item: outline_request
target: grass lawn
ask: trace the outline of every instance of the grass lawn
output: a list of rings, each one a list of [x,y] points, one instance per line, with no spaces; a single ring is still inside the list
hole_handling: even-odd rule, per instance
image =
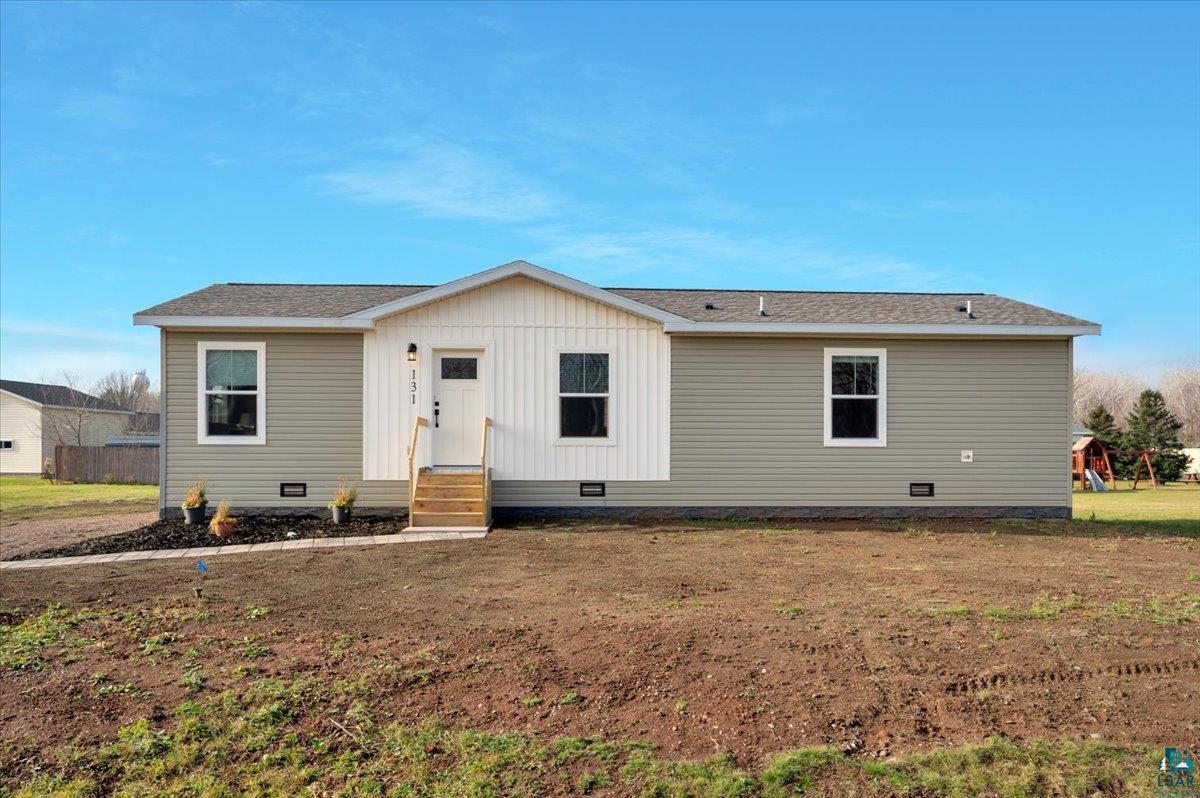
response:
[[[152,510],[157,505],[158,485],[57,484],[37,477],[0,477],[0,524],[10,524],[29,520],[94,515],[117,511]]]
[[[1012,523],[931,521],[883,528],[876,522],[769,524],[555,524],[504,528],[480,541],[221,556],[200,577],[194,562],[166,561],[4,572],[0,634],[0,795],[298,795],[391,796],[560,795],[749,796],[1156,796],[1156,765],[1164,744],[1200,749],[1200,723],[1190,703],[1161,698],[1193,691],[1200,662],[1194,631],[1200,620],[1200,539],[1120,532],[1099,522]]]
[[[1156,531],[1200,537],[1200,485],[1173,485],[1161,486],[1156,490],[1143,481],[1136,491],[1129,489],[1130,482],[1117,480],[1117,489],[1098,493],[1075,490],[1074,495],[1074,516],[1077,520],[1092,521],[1134,528],[1141,531]]]

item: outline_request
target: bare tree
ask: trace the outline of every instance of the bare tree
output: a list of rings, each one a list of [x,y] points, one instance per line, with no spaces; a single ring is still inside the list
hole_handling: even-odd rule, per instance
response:
[[[1160,389],[1170,410],[1183,424],[1180,435],[1185,445],[1200,446],[1200,369],[1178,369],[1164,375],[1160,382]]]
[[[1075,371],[1074,378],[1073,407],[1075,423],[1082,424],[1093,408],[1101,404],[1105,405],[1119,423],[1125,419],[1137,402],[1140,394],[1147,386],[1145,382],[1133,375],[1125,373],[1092,371],[1080,369]]]
[[[99,380],[95,387],[94,392],[98,398],[135,412],[158,412],[159,400],[158,395],[150,391],[150,383],[144,370],[133,373],[122,371],[114,371]]]
[[[84,437],[90,411],[98,406],[96,397],[90,395],[82,389],[80,380],[77,375],[64,372],[59,384],[42,384],[40,401],[43,406],[41,416],[41,433],[58,445],[83,445]]]

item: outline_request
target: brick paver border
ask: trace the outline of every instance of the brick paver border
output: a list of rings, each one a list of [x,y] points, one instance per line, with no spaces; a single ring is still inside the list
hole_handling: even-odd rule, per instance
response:
[[[134,551],[119,553],[8,561],[0,562],[0,570],[11,570],[152,560],[210,557],[230,554],[329,548],[362,547],[453,540],[477,539],[487,536],[487,531],[430,531],[426,532],[403,532],[387,535],[304,539],[250,544],[241,544],[195,548]]]

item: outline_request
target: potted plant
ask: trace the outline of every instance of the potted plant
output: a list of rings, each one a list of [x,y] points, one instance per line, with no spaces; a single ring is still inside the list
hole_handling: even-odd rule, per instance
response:
[[[236,521],[237,520],[229,515],[230,507],[228,501],[221,501],[218,505],[217,509],[209,524],[210,531],[219,538],[224,539],[229,538],[233,531]]]
[[[186,493],[181,506],[185,514],[187,523],[191,525],[199,525],[203,523],[206,515],[207,500],[204,481],[197,481]]]
[[[332,512],[334,523],[339,525],[348,522],[351,518],[353,507],[357,497],[357,487],[349,484],[345,478],[340,478],[338,487],[328,505]]]

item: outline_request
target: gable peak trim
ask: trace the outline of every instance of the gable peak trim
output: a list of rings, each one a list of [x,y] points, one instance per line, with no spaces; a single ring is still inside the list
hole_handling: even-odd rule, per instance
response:
[[[522,260],[517,260],[471,275],[436,286],[415,294],[345,316],[346,320],[371,322],[516,276],[522,276],[627,312],[662,323],[688,323],[686,318],[616,294],[610,291]]]

